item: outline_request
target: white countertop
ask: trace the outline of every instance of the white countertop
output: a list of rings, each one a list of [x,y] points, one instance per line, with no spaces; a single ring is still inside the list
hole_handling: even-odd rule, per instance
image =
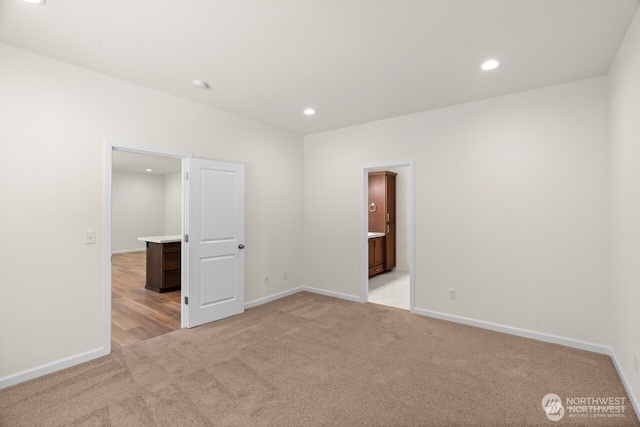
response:
[[[154,243],[166,243],[179,242],[183,239],[181,235],[169,235],[167,236],[159,236],[143,237],[139,237],[138,240],[141,241],[149,242]]]
[[[368,238],[372,238],[381,237],[385,236],[385,233],[379,232],[368,232]]]

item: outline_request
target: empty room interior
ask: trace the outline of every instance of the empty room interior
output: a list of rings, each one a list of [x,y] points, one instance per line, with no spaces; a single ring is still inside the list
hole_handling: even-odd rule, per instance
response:
[[[0,0],[0,385],[0,425],[496,425],[640,425],[640,21],[639,0],[594,0],[256,1],[167,2]]]

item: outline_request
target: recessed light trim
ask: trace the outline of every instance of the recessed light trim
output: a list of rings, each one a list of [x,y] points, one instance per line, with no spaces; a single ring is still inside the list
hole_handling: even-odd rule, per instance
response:
[[[25,1],[27,3],[38,5],[44,5],[46,2],[46,0],[22,0]]]
[[[497,68],[500,64],[497,60],[493,59],[489,59],[482,63],[481,68],[483,70],[487,71],[492,70]]]
[[[192,84],[195,88],[200,89],[208,89],[209,87],[209,85],[205,82],[201,80],[192,80]]]
[[[306,108],[303,112],[305,115],[310,116],[314,115],[317,112],[312,108]]]
[[[152,169],[148,168],[147,167],[146,172],[152,172]]]

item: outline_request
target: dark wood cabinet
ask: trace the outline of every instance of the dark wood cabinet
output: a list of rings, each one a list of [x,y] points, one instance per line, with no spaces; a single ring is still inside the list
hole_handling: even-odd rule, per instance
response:
[[[166,292],[180,289],[181,285],[181,242],[160,243],[150,242],[147,241],[146,274],[146,283],[145,288],[156,292]]]
[[[384,267],[384,271],[388,271],[396,267],[396,222],[386,224],[387,230],[385,236]]]
[[[384,271],[388,271],[396,267],[396,179],[397,173],[386,171],[369,173],[369,188],[368,192],[369,202],[369,232],[377,232],[384,233]]]
[[[368,242],[369,252],[369,278],[384,271],[384,264],[385,242],[385,237],[378,237],[374,238],[370,238]]]

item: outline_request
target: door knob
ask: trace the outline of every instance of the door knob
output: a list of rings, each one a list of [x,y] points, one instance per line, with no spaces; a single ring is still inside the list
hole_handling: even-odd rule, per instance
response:
[[[240,249],[244,249],[245,245],[244,247],[244,244],[239,244],[238,248]]]

